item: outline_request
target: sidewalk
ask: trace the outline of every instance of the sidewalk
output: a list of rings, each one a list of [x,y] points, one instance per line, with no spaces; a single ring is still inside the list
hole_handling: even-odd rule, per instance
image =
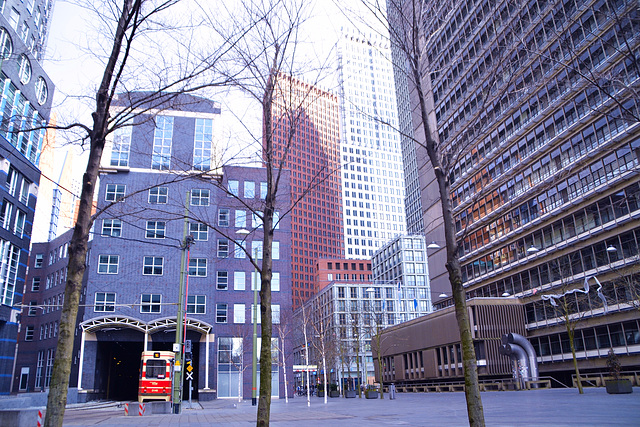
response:
[[[296,397],[287,403],[283,400],[273,400],[271,408],[271,424],[275,426],[291,426],[302,423],[337,423],[351,427],[362,426],[406,425],[415,426],[468,426],[464,393],[399,393],[396,400],[379,400],[330,398],[325,406],[322,398],[311,397],[311,406],[307,407],[306,397]],[[585,395],[579,395],[576,389],[561,389],[482,393],[487,426],[638,426],[640,418],[640,388],[635,388],[633,394],[623,395],[607,395],[604,388],[585,389]],[[86,426],[90,425],[119,426],[172,426],[191,427],[208,425],[227,426],[242,426],[255,425],[257,407],[252,407],[250,401],[241,402],[223,399],[201,403],[203,410],[185,410],[179,415],[149,415],[141,417],[124,417],[122,409],[67,410],[64,426]]]

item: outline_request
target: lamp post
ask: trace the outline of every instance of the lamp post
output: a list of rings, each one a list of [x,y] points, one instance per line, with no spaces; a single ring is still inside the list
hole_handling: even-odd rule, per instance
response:
[[[254,271],[251,282],[252,283],[253,295],[252,320],[253,325],[252,348],[252,406],[257,406],[257,312],[258,290],[257,282],[258,271],[255,263],[257,262],[258,248],[255,248],[253,255],[254,267]],[[250,231],[245,229],[236,230],[236,234],[246,236],[250,234]]]

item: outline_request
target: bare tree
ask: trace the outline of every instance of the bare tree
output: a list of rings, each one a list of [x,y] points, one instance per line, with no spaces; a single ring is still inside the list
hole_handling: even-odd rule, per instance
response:
[[[280,312],[280,321],[276,325],[276,332],[279,343],[279,351],[281,358],[279,363],[283,370],[285,387],[285,403],[288,403],[288,391],[289,387],[287,377],[287,360],[290,355],[287,351],[285,344],[290,339],[293,329],[293,318],[291,312]]]
[[[210,48],[210,54],[196,58],[195,52],[181,50],[189,53],[185,58],[165,57],[166,50],[159,50],[156,63],[141,61],[141,57],[164,44],[152,42],[161,34],[174,37],[175,44],[188,43],[179,28],[166,22],[178,0],[112,0],[107,2],[97,2],[88,8],[94,8],[107,31],[103,74],[95,94],[95,103],[91,124],[75,123],[56,125],[57,129],[76,131],[89,152],[89,160],[83,176],[77,219],[69,246],[69,261],[64,303],[60,320],[60,329],[44,425],[50,427],[62,425],[67,397],[75,327],[84,272],[88,238],[92,223],[91,210],[99,167],[106,139],[113,132],[128,123],[133,117],[158,108],[167,108],[183,94],[198,91],[211,86],[225,84],[228,77],[218,80],[214,79],[210,72],[220,59],[233,45],[235,38],[231,37],[221,44],[220,48]],[[111,109],[119,92],[126,92],[134,88],[146,87],[145,95],[132,98],[123,95],[119,100],[121,108],[116,111]],[[174,61],[181,62],[180,67],[174,66]]]

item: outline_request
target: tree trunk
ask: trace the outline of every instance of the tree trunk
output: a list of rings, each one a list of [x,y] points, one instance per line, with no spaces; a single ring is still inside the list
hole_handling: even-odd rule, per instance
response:
[[[575,334],[575,330],[571,326],[569,323],[568,315],[565,321],[567,331],[569,338],[570,347],[572,355],[572,360],[576,376],[576,380],[578,391],[579,389],[579,394],[584,394],[583,386],[582,386],[580,373],[578,367],[576,353],[574,339]]]

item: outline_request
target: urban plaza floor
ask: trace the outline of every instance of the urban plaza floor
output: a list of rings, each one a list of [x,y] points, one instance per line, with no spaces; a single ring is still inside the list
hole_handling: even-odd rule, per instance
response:
[[[323,398],[311,397],[311,406],[307,407],[306,397],[296,397],[285,403],[284,399],[272,401],[271,414],[271,425],[278,426],[330,425],[335,426],[374,426],[397,425],[420,426],[468,426],[464,394],[458,393],[414,393],[398,394],[396,400],[389,400],[386,394],[384,400],[329,398],[327,404],[323,404]],[[491,426],[640,426],[640,388],[635,388],[633,394],[619,395],[608,395],[604,388],[588,388],[583,395],[579,395],[577,389],[563,389],[491,392],[482,393],[486,424]],[[230,426],[247,426],[255,423],[256,407],[252,407],[250,401],[217,400],[202,403],[202,409],[186,409],[179,415],[150,415],[125,417],[123,409],[115,406],[97,409],[68,408],[65,417],[65,426]],[[137,410],[136,402],[131,409]]]

